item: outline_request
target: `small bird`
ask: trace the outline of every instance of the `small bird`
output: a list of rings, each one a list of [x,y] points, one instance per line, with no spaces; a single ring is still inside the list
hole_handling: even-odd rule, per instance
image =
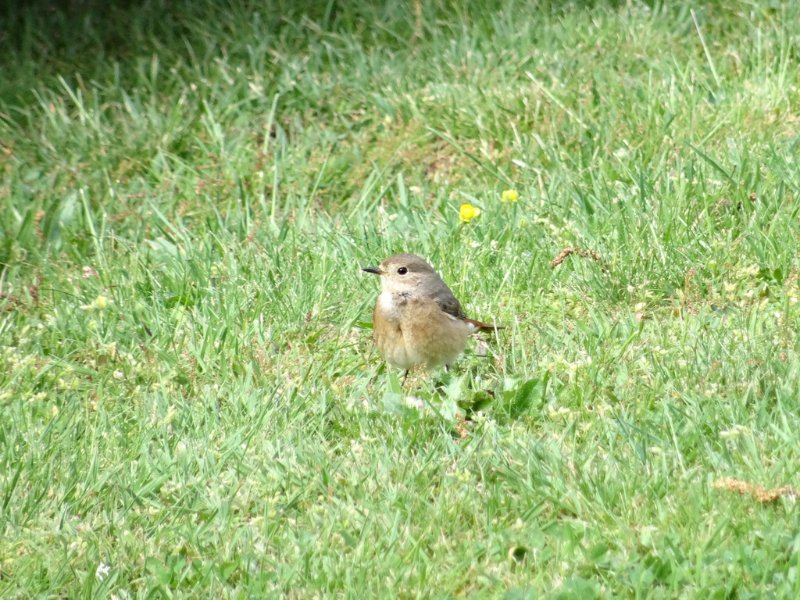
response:
[[[364,267],[363,271],[381,276],[381,292],[377,299],[373,313],[373,338],[380,352],[389,364],[405,370],[405,376],[411,368],[420,365],[429,368],[453,363],[465,348],[469,335],[480,330],[497,330],[499,326],[491,325],[467,318],[454,294],[429,264],[417,255],[404,253],[392,256],[384,260],[379,267]]]

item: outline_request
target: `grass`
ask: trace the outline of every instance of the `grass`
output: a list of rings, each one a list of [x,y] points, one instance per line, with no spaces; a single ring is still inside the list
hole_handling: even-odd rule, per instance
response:
[[[42,1],[5,9],[0,71],[0,597],[29,597],[796,597],[800,591],[799,516],[791,489],[763,502],[742,486],[798,487],[800,417],[798,91],[800,7],[781,2],[632,2],[343,3],[148,1],[138,8],[88,1],[60,5]],[[419,376],[403,391],[370,344],[370,313],[377,286],[358,269],[401,250],[426,255],[437,267],[472,316],[506,324],[484,358],[472,347],[450,376]],[[462,225],[457,214],[462,202],[481,207],[481,216]],[[586,251],[552,268],[549,262],[568,246]],[[517,204],[499,202],[505,188],[519,191]]]

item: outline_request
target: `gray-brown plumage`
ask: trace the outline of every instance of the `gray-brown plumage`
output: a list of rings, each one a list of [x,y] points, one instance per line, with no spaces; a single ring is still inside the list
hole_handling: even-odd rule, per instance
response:
[[[420,364],[429,368],[452,363],[464,349],[470,334],[483,329],[494,330],[498,327],[467,318],[460,304],[446,284],[426,261],[414,254],[397,254],[386,259],[377,267],[367,267],[362,270],[381,276],[381,292],[377,299],[373,313],[373,337],[379,350],[389,364],[407,370]]]

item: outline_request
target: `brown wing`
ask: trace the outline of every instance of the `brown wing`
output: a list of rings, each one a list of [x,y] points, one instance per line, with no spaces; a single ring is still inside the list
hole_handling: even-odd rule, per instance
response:
[[[476,330],[493,330],[502,329],[502,326],[494,325],[467,318],[459,303],[450,290],[445,288],[437,294],[434,298],[441,310],[446,313],[470,323]]]
[[[439,289],[433,294],[433,298],[442,311],[454,317],[465,321],[470,324],[477,330],[493,330],[502,329],[502,326],[493,325],[467,318],[459,302],[452,293],[450,289],[442,281]]]
[[[460,319],[465,319],[466,316],[461,307],[459,302],[448,288],[445,287],[434,296],[434,299],[441,309],[444,312]]]

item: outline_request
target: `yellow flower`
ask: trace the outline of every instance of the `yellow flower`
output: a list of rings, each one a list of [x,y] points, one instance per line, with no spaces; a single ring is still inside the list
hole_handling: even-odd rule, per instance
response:
[[[101,311],[107,309],[111,301],[109,298],[103,295],[98,295],[92,302],[86,305],[82,305],[80,309],[87,310],[94,310]]]
[[[470,204],[461,204],[459,212],[459,217],[462,223],[466,223],[477,217],[481,214],[481,209]]]
[[[502,202],[510,203],[514,203],[518,201],[519,196],[517,191],[513,189],[503,190],[501,197]]]

